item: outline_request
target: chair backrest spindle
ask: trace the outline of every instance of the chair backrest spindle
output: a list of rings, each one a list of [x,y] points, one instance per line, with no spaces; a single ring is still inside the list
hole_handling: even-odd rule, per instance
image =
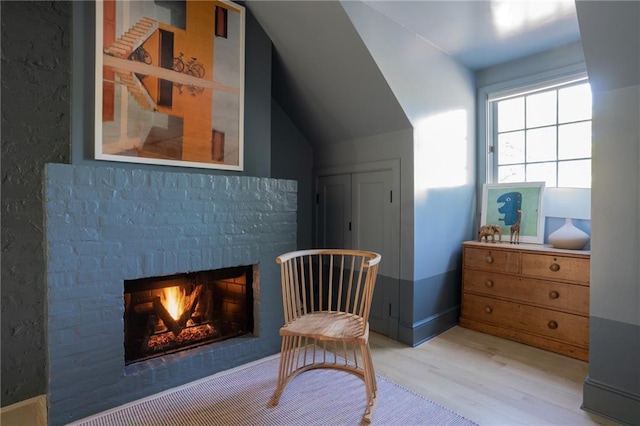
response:
[[[344,274],[341,273],[339,277],[339,281],[337,295],[337,303],[336,308],[337,310],[341,310],[342,306],[342,295],[344,278]],[[344,266],[345,256],[341,254],[340,259],[340,271],[344,271]]]
[[[289,323],[304,315],[319,311],[342,312],[359,316],[367,322],[379,264],[381,257],[377,253],[355,250],[329,249],[315,249],[285,253],[276,259],[281,266],[282,286],[285,322]]]
[[[307,294],[306,281],[307,283],[306,275],[306,271],[304,263],[304,258],[300,258],[299,262],[295,262],[295,259],[292,259],[292,263],[296,263],[297,268],[299,264],[299,271],[295,271],[300,278],[300,281],[296,285],[296,290],[301,293],[301,298],[298,303],[300,303],[299,309],[303,315],[307,315],[307,308],[306,304],[307,298]]]
[[[314,281],[313,262],[313,258],[310,254],[308,257],[309,282],[308,286],[310,298],[310,312],[314,312],[315,302],[315,293],[313,290],[315,279]]]

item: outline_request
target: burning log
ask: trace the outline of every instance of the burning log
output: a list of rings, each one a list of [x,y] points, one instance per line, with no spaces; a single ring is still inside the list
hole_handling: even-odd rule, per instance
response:
[[[197,285],[193,290],[190,295],[185,298],[185,301],[183,311],[178,320],[178,324],[183,328],[186,327],[186,323],[191,317],[197,305],[198,300],[202,289],[202,285]]]
[[[136,300],[133,309],[135,314],[142,315],[147,315],[153,312],[153,298],[141,298]]]
[[[184,327],[181,326],[171,315],[162,304],[160,297],[155,297],[153,300],[153,307],[154,311],[163,322],[168,329],[176,336],[178,336]]]

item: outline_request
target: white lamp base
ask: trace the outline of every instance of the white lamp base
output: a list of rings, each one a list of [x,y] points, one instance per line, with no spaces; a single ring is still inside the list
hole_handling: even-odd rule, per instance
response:
[[[566,249],[579,250],[583,249],[590,239],[588,234],[573,225],[572,220],[573,219],[567,218],[564,225],[549,235],[549,241],[551,245],[557,248]]]

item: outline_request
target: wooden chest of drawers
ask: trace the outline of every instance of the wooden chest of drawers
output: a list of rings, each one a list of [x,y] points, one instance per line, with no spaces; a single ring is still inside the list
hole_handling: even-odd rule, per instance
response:
[[[474,242],[464,242],[463,247],[463,287],[460,326],[502,337],[583,360],[588,361],[590,255],[589,251],[561,250],[542,245]]]

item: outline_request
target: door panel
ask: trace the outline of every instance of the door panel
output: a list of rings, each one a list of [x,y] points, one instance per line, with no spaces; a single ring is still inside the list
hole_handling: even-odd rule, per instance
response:
[[[353,248],[374,251],[384,255],[385,219],[388,209],[390,185],[385,180],[388,172],[371,172],[353,174],[352,210],[353,226],[352,234]]]
[[[392,330],[394,322],[391,318],[391,305],[394,289],[397,293],[397,285],[391,277],[399,277],[399,271],[392,270],[399,264],[393,258],[399,256],[399,231],[393,223],[393,193],[394,185],[393,174],[391,170],[357,173],[352,175],[352,234],[353,248],[374,251],[383,255],[379,270],[371,308],[369,320],[371,329],[391,337],[397,337],[397,330]]]
[[[317,236],[318,248],[351,248],[351,238],[349,228],[351,220],[351,175],[345,174],[339,175],[319,177],[318,182],[318,215]]]

